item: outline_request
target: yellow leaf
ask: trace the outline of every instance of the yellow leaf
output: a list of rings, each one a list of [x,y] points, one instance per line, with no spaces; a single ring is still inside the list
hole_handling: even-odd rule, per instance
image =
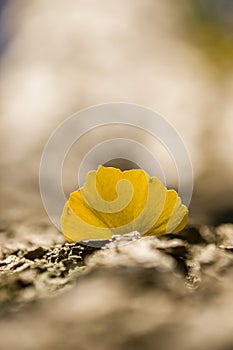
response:
[[[111,239],[113,234],[123,234],[137,230],[142,235],[154,235],[165,233],[177,232],[182,229],[186,225],[188,216],[188,209],[183,205],[176,191],[166,189],[157,177],[150,178],[146,172],[140,169],[134,170],[124,171],[114,168],[106,168],[100,165],[97,170],[88,172],[85,185],[80,189],[72,193],[63,210],[61,221],[64,235],[68,241],[78,241],[92,239]]]

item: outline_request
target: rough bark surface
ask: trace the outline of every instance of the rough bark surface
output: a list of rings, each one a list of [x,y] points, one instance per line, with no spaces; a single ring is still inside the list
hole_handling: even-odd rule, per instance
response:
[[[12,229],[10,240],[9,233],[2,227],[1,231],[0,268],[0,349],[38,350],[45,349],[98,349],[102,350],[127,349],[175,349],[179,350],[210,349],[214,350],[231,349],[233,345],[233,319],[232,315],[233,301],[232,295],[233,289],[233,225],[226,224],[215,228],[204,226],[187,228],[179,234],[137,239],[136,235],[111,242],[109,246],[101,249],[91,248],[79,243],[65,243],[59,233],[49,227],[43,227],[45,235],[36,242],[36,234],[27,236],[26,231],[30,229],[22,226],[23,239],[17,240]]]

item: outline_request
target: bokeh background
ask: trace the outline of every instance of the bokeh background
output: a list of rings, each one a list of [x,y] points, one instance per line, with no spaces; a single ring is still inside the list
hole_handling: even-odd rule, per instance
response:
[[[21,1],[1,0],[0,5],[0,144],[2,151],[0,156],[1,172],[0,192],[1,198],[0,218],[2,226],[17,225],[26,221],[36,224],[48,220],[40,199],[38,180],[40,158],[47,139],[58,124],[79,110],[100,103],[119,101],[135,103],[154,109],[166,117],[181,135],[189,151],[193,164],[195,182],[190,214],[190,222],[217,224],[221,222],[232,222],[233,204],[233,162],[232,158],[233,138],[233,0],[166,0],[162,1],[146,0],[142,1],[82,0],[41,0]],[[109,130],[103,130],[98,133],[87,136],[81,147],[83,154],[100,139],[100,135],[109,134]],[[73,179],[74,172],[70,170],[66,172],[66,182]],[[122,130],[111,130],[112,135],[122,135]],[[158,152],[167,165],[166,156]]]

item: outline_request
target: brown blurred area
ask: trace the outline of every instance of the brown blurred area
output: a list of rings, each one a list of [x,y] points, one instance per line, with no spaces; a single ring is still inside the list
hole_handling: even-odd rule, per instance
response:
[[[154,109],[166,117],[182,136],[192,158],[195,180],[193,198],[190,209],[190,221],[215,224],[232,221],[233,199],[233,163],[232,159],[233,133],[233,1],[196,1],[159,1],[147,0],[143,1],[71,0],[47,1],[43,0],[1,1],[0,36],[0,145],[2,150],[0,158],[1,170],[0,192],[1,196],[1,223],[29,221],[36,223],[47,219],[40,198],[38,182],[39,162],[44,145],[55,127],[69,116],[83,108],[106,102],[120,101],[136,103]]]

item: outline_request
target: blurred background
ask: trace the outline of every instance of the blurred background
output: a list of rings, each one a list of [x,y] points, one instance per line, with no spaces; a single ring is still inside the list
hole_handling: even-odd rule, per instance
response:
[[[166,117],[174,126],[183,138],[192,159],[195,182],[189,222],[217,224],[223,222],[233,222],[233,162],[232,158],[233,138],[233,0],[166,0],[162,1],[148,0],[141,1],[83,0],[60,0],[52,1],[40,0],[22,1],[0,0],[0,144],[2,151],[0,157],[1,172],[0,193],[1,197],[0,218],[2,229],[28,221],[34,225],[46,222],[47,218],[41,202],[38,181],[39,164],[44,145],[57,125],[78,110],[97,104],[118,101],[136,103],[155,110]],[[109,134],[109,130],[103,130],[85,137],[81,146],[83,155],[94,145],[103,133]],[[111,130],[112,136],[122,136],[122,130]],[[66,182],[73,177],[72,172],[67,170]],[[139,137],[135,131],[135,140]]]

